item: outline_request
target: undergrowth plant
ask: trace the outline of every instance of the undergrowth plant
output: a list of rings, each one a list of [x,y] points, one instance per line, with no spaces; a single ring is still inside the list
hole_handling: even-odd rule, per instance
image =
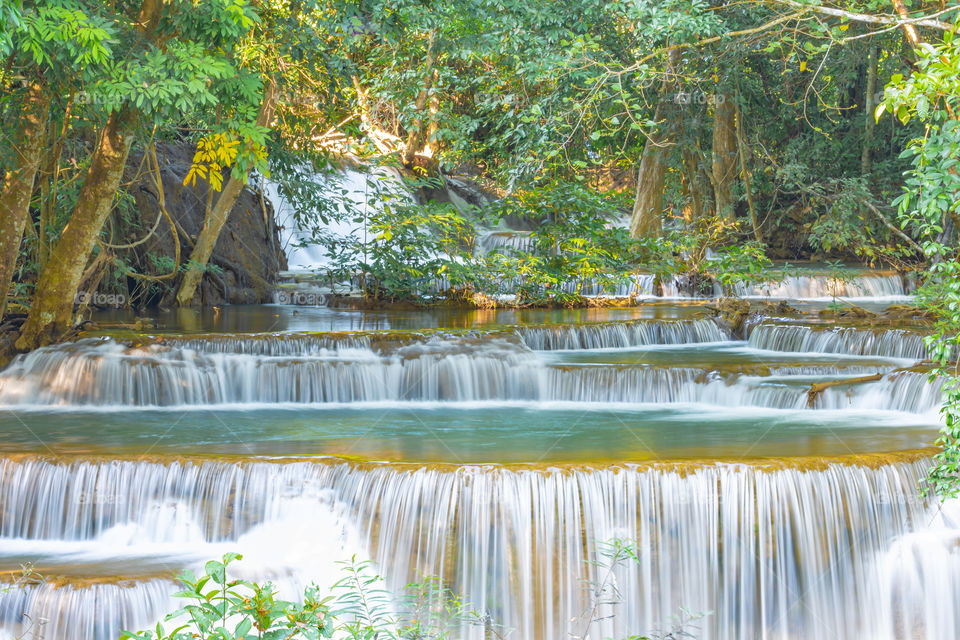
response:
[[[343,577],[326,595],[314,583],[304,589],[301,602],[280,599],[273,583],[262,584],[228,577],[229,564],[243,558],[237,553],[227,553],[219,560],[207,562],[202,575],[186,570],[178,577],[183,588],[173,595],[186,603],[150,630],[121,632],[121,640],[317,640],[324,638],[351,640],[454,640],[466,628],[478,625],[491,640],[503,640],[512,636],[510,630],[497,623],[488,612],[479,612],[447,588],[439,578],[429,577],[420,582],[408,584],[399,594],[389,591],[371,563],[354,559],[343,563]],[[579,631],[575,638],[589,638],[604,609],[622,602],[622,595],[616,587],[613,573],[625,563],[637,560],[636,547],[631,543],[614,541],[601,546],[596,565],[598,580],[587,585],[589,591],[588,608],[574,625]],[[676,640],[692,637],[689,626],[698,617],[683,611],[667,630],[623,640]]]

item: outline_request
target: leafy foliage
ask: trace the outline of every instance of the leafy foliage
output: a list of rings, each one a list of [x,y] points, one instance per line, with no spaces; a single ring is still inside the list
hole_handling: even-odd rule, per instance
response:
[[[939,319],[934,333],[926,339],[932,358],[938,365],[931,375],[932,381],[943,384],[944,402],[942,412],[945,422],[938,444],[942,447],[926,480],[926,489],[942,497],[960,496],[960,372],[957,359],[960,345],[960,253],[953,238],[960,227],[960,179],[957,172],[958,154],[960,150],[960,127],[955,114],[960,105],[960,95],[957,91],[960,66],[960,49],[949,32],[940,45],[926,49],[915,73],[908,79],[897,77],[885,90],[885,99],[877,112],[891,111],[902,121],[918,119],[924,122],[924,135],[911,140],[903,155],[911,160],[912,168],[907,174],[903,193],[896,201],[902,226],[915,231],[922,240],[922,248],[930,264],[924,285],[918,293],[921,304]]]
[[[228,578],[229,565],[243,557],[234,553],[226,553],[221,560],[207,562],[202,577],[186,570],[178,578],[184,588],[173,595],[187,602],[184,606],[168,615],[151,630],[122,632],[120,640],[316,640],[333,637],[349,640],[446,640],[456,637],[465,624],[482,626],[491,637],[505,638],[509,633],[484,614],[477,612],[433,577],[405,586],[399,595],[388,591],[370,563],[353,560],[343,563],[344,576],[326,596],[315,584],[305,588],[301,602],[280,600],[272,583],[261,584]],[[612,541],[601,546],[597,567],[602,577],[594,588],[596,592],[591,608],[579,622],[587,636],[601,607],[619,603],[622,596],[616,589],[613,575],[623,564],[638,561],[634,544],[622,541]],[[689,632],[691,623],[700,616],[684,612],[667,631],[633,637],[629,640],[674,640],[693,637]],[[163,622],[175,624],[169,631]]]

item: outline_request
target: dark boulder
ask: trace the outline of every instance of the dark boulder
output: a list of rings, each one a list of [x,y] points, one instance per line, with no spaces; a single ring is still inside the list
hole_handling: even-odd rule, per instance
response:
[[[271,203],[251,186],[242,191],[223,228],[198,292],[199,302],[204,305],[263,303],[271,301],[279,271],[287,267]],[[146,241],[132,248],[116,250],[133,273],[159,276],[170,272],[174,266],[175,246],[171,224],[161,215],[159,194],[148,160],[144,161],[142,152],[131,152],[127,170],[128,192],[134,201],[125,216],[121,208],[114,217],[116,229],[110,242],[114,245],[133,243],[147,235],[159,219],[159,224]],[[175,223],[180,243],[180,268],[187,264],[196,237],[203,225],[207,199],[207,184],[202,179],[191,185],[183,184],[193,158],[194,146],[187,144],[157,144],[165,209]],[[129,301],[134,306],[149,306],[171,300],[179,279],[149,280],[128,275],[125,282]],[[213,202],[220,193],[213,192]]]

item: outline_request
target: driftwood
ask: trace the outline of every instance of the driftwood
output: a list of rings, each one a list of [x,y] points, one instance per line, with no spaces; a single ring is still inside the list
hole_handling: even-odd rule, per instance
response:
[[[808,406],[812,408],[817,398],[822,391],[833,387],[850,385],[878,381],[882,379],[885,374],[881,373],[871,375],[849,378],[833,380],[811,384],[808,394]]]

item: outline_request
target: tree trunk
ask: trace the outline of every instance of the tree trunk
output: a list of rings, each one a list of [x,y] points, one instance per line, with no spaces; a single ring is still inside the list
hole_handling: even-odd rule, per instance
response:
[[[46,157],[43,161],[37,177],[40,193],[39,214],[37,226],[37,256],[40,272],[44,269],[48,261],[51,248],[48,237],[49,233],[50,222],[53,218],[60,179],[60,164],[64,145],[69,133],[73,107],[73,93],[68,97],[58,135],[52,122],[48,133]]]
[[[817,383],[813,383],[808,391],[808,406],[811,408],[815,407],[816,401],[820,394],[827,389],[839,386],[848,386],[878,381],[882,379],[885,374],[879,373],[875,374],[851,378],[845,378]]]
[[[50,97],[41,84],[33,82],[27,88],[17,130],[14,135],[14,150],[18,153],[14,166],[5,173],[0,198],[0,292],[0,319],[5,312],[8,290],[15,271],[23,232],[29,216],[29,207],[37,171],[40,163],[50,104]]]
[[[737,145],[735,131],[735,108],[729,96],[721,93],[719,104],[715,105],[714,118],[712,156],[712,180],[714,187],[716,210],[717,216],[732,221],[735,217],[732,189],[737,172]]]
[[[190,256],[190,266],[184,276],[176,295],[176,303],[180,306],[188,306],[193,303],[196,292],[224,225],[247,181],[249,170],[242,181],[230,176],[213,208],[208,207],[203,226],[197,238]],[[261,127],[268,127],[276,105],[277,85],[272,77],[268,82],[257,118],[256,124]],[[208,196],[212,191],[208,184]]]
[[[50,257],[49,263],[39,278],[33,304],[16,343],[17,350],[24,351],[48,344],[62,337],[72,327],[72,313],[81,278],[100,231],[112,208],[114,198],[118,190],[133,139],[134,112],[129,107],[122,107],[119,111],[111,114],[97,141],[77,201],[66,226]]]
[[[694,148],[685,147],[682,151],[682,156],[684,164],[684,174],[690,211],[689,216],[685,221],[688,225],[696,225],[704,216],[710,205],[710,187],[705,177],[699,155]]]
[[[904,23],[902,26],[905,36],[914,49],[919,47],[921,41],[915,26],[911,23]],[[902,0],[892,0],[892,4],[901,20],[910,20],[909,11],[904,4]]]
[[[430,97],[429,102],[429,124],[426,129],[426,133],[423,146],[422,155],[428,158],[433,159],[439,155],[439,141],[437,138],[437,133],[439,129],[439,97],[437,93],[433,93]]]
[[[630,225],[630,232],[633,237],[659,237],[662,233],[663,194],[666,174],[665,147],[661,146],[663,136],[650,137],[644,147],[639,168],[637,190]]]
[[[751,176],[747,165],[746,146],[744,138],[742,120],[743,120],[742,111],[738,107],[736,110],[736,134],[741,176],[742,178],[754,235],[757,242],[762,242],[762,236],[758,221],[755,204],[753,197],[751,183]]]
[[[411,124],[401,158],[403,165],[409,168],[413,165],[416,157],[424,145],[426,134],[426,113],[431,95],[431,91],[437,75],[434,69],[437,57],[436,50],[436,31],[431,31],[429,37],[426,56],[423,86],[417,96],[415,103],[415,111],[417,115]]]
[[[630,222],[630,233],[633,238],[662,236],[663,194],[667,169],[666,160],[669,137],[665,124],[661,122],[664,118],[664,105],[674,85],[674,67],[679,58],[678,50],[672,50],[669,55],[661,86],[660,99],[654,112],[654,121],[658,123],[657,129],[649,134],[641,156],[637,180],[637,189]]]
[[[875,96],[878,72],[878,51],[876,45],[870,43],[867,66],[867,76],[865,102],[865,124],[861,157],[861,174],[866,175],[870,173],[872,166],[872,152],[871,148],[876,122],[874,112],[876,108]]]

